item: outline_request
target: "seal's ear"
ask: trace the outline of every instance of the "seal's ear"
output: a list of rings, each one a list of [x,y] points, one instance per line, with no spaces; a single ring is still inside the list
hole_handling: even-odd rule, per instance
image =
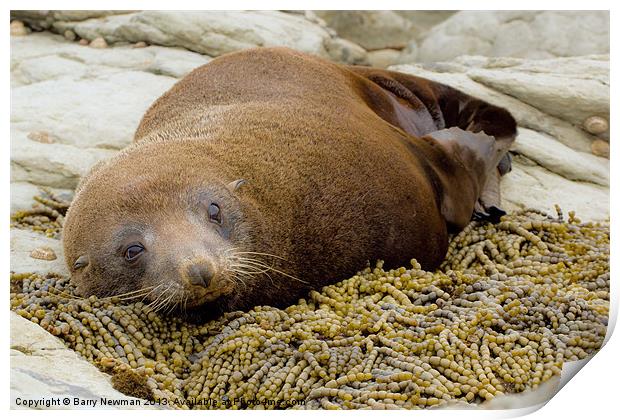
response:
[[[238,188],[248,182],[244,179],[237,179],[237,180],[230,182],[227,186],[230,192],[235,192]]]

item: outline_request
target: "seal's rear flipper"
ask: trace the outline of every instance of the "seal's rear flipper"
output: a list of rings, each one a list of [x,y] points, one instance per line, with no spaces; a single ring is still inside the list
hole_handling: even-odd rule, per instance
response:
[[[443,84],[411,75],[385,70],[359,66],[348,66],[348,69],[369,80],[384,91],[384,101],[368,90],[365,95],[368,105],[382,118],[411,135],[417,137],[428,135],[445,128],[457,127],[463,130],[475,133],[481,132],[496,139],[502,152],[497,166],[501,176],[510,171],[511,161],[508,151],[517,134],[516,121],[508,110],[471,96],[459,90]]]
[[[511,170],[511,160],[508,151],[516,138],[517,130],[516,121],[509,111],[474,97],[444,84],[407,74],[361,66],[348,66],[349,70],[373,83],[360,84],[360,91],[367,104],[377,115],[414,138],[422,138],[433,148],[438,145],[445,151],[441,157],[429,158],[436,153],[428,149],[429,159],[434,161],[433,168],[440,185],[440,196],[443,216],[451,227],[462,228],[474,217],[483,217],[488,220],[497,220],[502,214],[499,190],[499,177]]]

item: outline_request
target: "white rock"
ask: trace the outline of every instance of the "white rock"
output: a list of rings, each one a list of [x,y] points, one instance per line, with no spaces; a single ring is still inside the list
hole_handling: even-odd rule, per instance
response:
[[[28,139],[26,133],[12,128],[11,133],[11,182],[29,182],[39,185],[65,189],[74,189],[79,181],[80,177],[87,173],[88,169],[100,160],[114,155],[114,150],[110,150],[98,148],[80,148],[73,145],[61,144],[42,144]]]
[[[14,68],[12,80],[14,87],[25,84],[36,83],[42,81],[60,78],[65,78],[76,79],[87,75],[89,71],[89,67],[83,63],[56,55],[46,55],[48,56],[35,57],[22,61]]]
[[[386,68],[391,65],[398,63],[402,53],[398,50],[392,49],[382,49],[368,52],[367,56],[368,60],[370,66],[375,67],[382,68]]]
[[[211,58],[192,52],[175,48],[151,47],[136,49],[127,46],[96,50],[81,47],[59,36],[41,33],[22,38],[12,38],[11,76],[12,88],[11,127],[11,180],[17,182],[25,182],[67,189],[75,188],[80,177],[95,163],[129,144],[141,117],[154,100],[171,87],[175,81],[197,67],[208,62]],[[47,133],[54,143],[48,144],[32,141],[33,133]]]
[[[591,116],[586,119],[583,124],[585,130],[592,134],[601,134],[606,132],[609,128],[609,123],[607,119],[597,116]]]
[[[216,56],[243,49],[261,46],[285,46],[324,57],[330,58],[324,44],[331,36],[325,29],[299,15],[273,11],[144,11],[131,14],[112,16],[101,19],[91,19],[80,22],[66,22],[57,25],[59,29],[71,29],[83,38],[90,39],[102,37],[111,43],[122,41],[131,42],[145,41],[150,44],[181,47],[212,56]]]
[[[610,148],[609,143],[603,140],[599,139],[595,139],[592,143],[591,148],[593,154],[604,158],[609,159],[610,155]]]
[[[111,48],[96,50],[82,47],[75,43],[66,41],[60,37],[47,33],[37,33],[25,38],[13,39],[11,43],[12,85],[17,86],[63,76],[76,79],[85,78],[92,78],[99,75],[115,73],[125,70],[136,70],[178,78],[182,77],[193,69],[210,61],[210,57],[183,49],[154,46],[139,48],[127,45],[115,46]]]
[[[508,68],[492,69],[473,69],[467,73],[470,78],[494,89],[514,97],[546,113],[565,120],[575,125],[579,125],[593,114],[607,116],[609,113],[610,95],[608,75],[605,81],[593,76],[593,67],[597,70],[602,64],[609,75],[609,61],[592,59],[582,57],[577,66],[574,58],[567,59],[543,60],[544,66],[539,65],[535,72],[530,68],[517,65]],[[567,73],[565,66],[567,62],[573,64],[575,72]]]
[[[118,14],[125,14],[133,12],[132,10],[46,10],[11,10],[11,18],[17,18],[23,20],[36,29],[49,29],[53,28],[55,22],[62,21],[79,21],[94,18],[98,18]]]
[[[52,272],[64,275],[69,275],[64,259],[64,255],[61,241],[57,239],[49,238],[40,233],[23,229],[10,228],[10,248],[11,252],[10,265],[10,270],[17,273],[26,273],[30,272],[43,274]],[[50,247],[58,257],[53,260],[44,260],[30,257],[30,252],[39,247]]]
[[[393,11],[386,10],[360,11],[333,11],[316,11],[317,15],[325,21],[329,27],[335,29],[339,36],[354,42],[368,50],[391,49],[403,49],[413,37],[414,28],[411,22]]]
[[[209,62],[211,58],[206,56],[185,50],[176,48],[170,48],[155,46],[143,47],[146,52],[152,56],[150,63],[143,70],[154,74],[168,76],[176,78],[181,78],[196,68]]]
[[[28,30],[25,26],[24,23],[18,20],[13,20],[10,24],[10,35],[13,36],[23,36],[28,34]]]
[[[407,45],[401,52],[398,58],[397,63],[404,64],[412,64],[416,62],[418,53],[418,45],[416,41],[412,39]]]
[[[520,128],[518,136],[511,149],[526,156],[545,168],[570,180],[590,182],[604,186],[609,186],[609,160],[586,153],[576,151],[566,146],[549,136],[524,128]]]
[[[13,213],[18,210],[30,209],[32,205],[36,203],[33,197],[41,194],[40,187],[29,182],[11,182],[10,187],[10,212]],[[60,189],[52,188],[51,191],[64,199],[69,200],[73,197],[73,190],[69,189]]]
[[[517,157],[513,161],[513,170],[502,178],[501,186],[503,208],[508,211],[513,211],[526,208],[534,208],[546,211],[555,215],[554,205],[559,204],[565,215],[573,209],[581,220],[609,220],[609,188],[594,184],[571,181],[540,166],[524,164]]]
[[[99,371],[92,365],[67,348],[61,341],[37,325],[11,312],[10,317],[11,342],[10,363],[10,388],[11,408],[33,408],[17,401],[38,400],[57,401],[57,405],[35,407],[41,409],[52,408],[56,409],[83,408],[76,401],[90,399],[97,402],[96,408],[144,408],[144,401],[129,397],[115,390],[110,383],[109,376]],[[101,398],[119,401],[116,406],[101,406]],[[64,398],[68,398],[68,405],[63,402]],[[129,405],[131,401],[136,402],[135,406]],[[125,401],[127,405],[121,405]]]
[[[105,39],[101,37],[96,37],[98,38],[93,39],[89,44],[90,47],[99,49],[108,48],[108,45]]]
[[[416,40],[419,39],[425,35],[427,31],[444,21],[455,13],[455,11],[445,10],[396,10],[395,13],[410,21],[413,27],[413,33]]]
[[[541,59],[546,58],[609,53],[609,11],[460,11],[430,30],[421,45],[419,56],[420,61],[444,61],[463,55],[507,56]]]
[[[69,41],[73,41],[76,39],[76,35],[73,31],[69,30],[66,30],[63,34],[64,37]]]
[[[11,116],[12,130],[27,132],[42,130],[48,131],[56,136],[61,142],[83,148],[121,149],[130,143],[140,118],[155,99],[172,86],[176,79],[140,71],[118,71],[85,78],[62,77],[56,80],[45,80],[38,83],[17,87],[12,90],[12,103]],[[58,62],[52,59],[47,62]]]
[[[325,39],[324,45],[328,53],[331,60],[338,62],[360,65],[368,64],[367,52],[360,46],[346,39],[337,37]]]

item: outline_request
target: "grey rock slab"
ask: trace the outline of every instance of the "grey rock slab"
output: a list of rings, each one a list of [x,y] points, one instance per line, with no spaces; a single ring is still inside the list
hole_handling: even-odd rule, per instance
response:
[[[131,45],[117,45],[104,49],[95,49],[68,41],[58,35],[45,32],[11,39],[11,51],[12,85],[17,85],[33,83],[62,76],[79,79],[128,70],[136,70],[178,78],[182,77],[195,68],[207,63],[211,58],[205,55],[179,48],[152,46],[141,48],[135,48]]]
[[[413,37],[415,28],[410,20],[393,11],[385,10],[359,10],[345,11],[332,10],[314,12],[342,37],[358,44],[368,50],[389,49],[397,49],[404,48]]]
[[[57,239],[49,238],[40,233],[24,229],[11,228],[10,233],[10,249],[11,253],[10,264],[10,270],[16,273],[37,273],[46,274],[52,272],[68,276],[69,273],[64,260],[64,255],[61,241]],[[54,251],[57,257],[54,261],[33,258],[30,254],[35,249],[41,247],[49,247]]]
[[[71,29],[81,37],[91,40],[101,36],[109,42],[133,42],[144,41],[151,44],[181,47],[212,56],[216,56],[243,49],[261,46],[285,46],[324,57],[330,57],[324,46],[325,40],[330,38],[330,34],[322,27],[299,15],[274,11],[144,11],[131,14],[106,17],[102,19],[91,19],[75,23],[67,23],[61,29]]]
[[[43,144],[28,139],[26,133],[12,128],[11,133],[11,182],[28,182],[38,185],[64,189],[74,189],[77,185],[81,176],[85,175],[92,166],[101,160],[113,156],[116,151],[96,148],[79,148],[73,145],[61,144]]]
[[[127,70],[84,79],[60,78],[18,87],[12,89],[11,118],[12,129],[28,133],[34,131],[45,130],[53,134],[64,143],[83,148],[121,149],[131,142],[135,130],[143,114],[155,99],[172,86],[176,79],[140,71]]]
[[[514,144],[511,149],[527,157],[547,169],[570,180],[588,182],[609,187],[609,160],[586,153],[576,151],[566,146],[549,136],[525,128],[521,128]]]
[[[446,61],[462,55],[508,56],[536,59],[609,53],[610,38],[609,11],[460,11],[432,28],[425,36],[421,44],[418,58],[424,62]]]
[[[609,219],[609,189],[600,185],[569,180],[538,165],[524,162],[517,158],[513,162],[513,170],[503,177],[501,182],[502,204],[505,210],[512,211],[528,208],[534,208],[546,211],[550,214],[555,214],[554,204],[558,204],[566,215],[571,210],[576,212],[577,217],[585,221],[603,221]]]
[[[30,209],[36,202],[33,197],[41,194],[40,187],[32,183],[24,181],[19,182],[11,182],[10,187],[10,212],[13,213],[18,210]],[[52,192],[60,196],[61,199],[70,200],[73,196],[73,189],[63,189],[51,188]]]
[[[129,397],[117,391],[112,387],[109,376],[101,372],[92,365],[64,346],[62,342],[37,325],[10,311],[11,348],[10,357],[10,392],[11,408],[65,409],[72,408],[144,408],[144,401]],[[85,407],[75,403],[77,399],[82,401],[87,399],[97,401],[96,407]],[[48,407],[39,405],[35,407],[34,402],[43,399],[49,401],[54,400],[58,403]],[[101,405],[101,398],[119,401],[116,405]],[[140,404],[136,406],[120,404],[134,400]],[[22,402],[29,400],[34,403],[29,407]],[[68,405],[63,402],[64,398],[68,399]]]
[[[527,72],[517,67],[509,69],[474,69],[468,72],[469,77],[473,80],[514,97],[546,113],[567,121],[575,125],[580,125],[589,117],[595,115],[609,118],[610,97],[609,82],[587,76],[591,73],[590,59],[583,59],[579,74],[567,74],[562,72],[553,73],[550,68],[545,72]],[[549,60],[548,64],[554,68],[563,68],[563,60]],[[606,61],[607,67],[610,61]]]

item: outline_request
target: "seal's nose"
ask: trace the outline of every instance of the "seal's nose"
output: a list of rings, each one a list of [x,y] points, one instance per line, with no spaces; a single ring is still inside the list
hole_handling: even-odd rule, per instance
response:
[[[190,264],[186,269],[186,272],[189,283],[196,286],[200,286],[206,288],[208,287],[214,275],[214,271],[212,267],[208,262],[204,262]]]

